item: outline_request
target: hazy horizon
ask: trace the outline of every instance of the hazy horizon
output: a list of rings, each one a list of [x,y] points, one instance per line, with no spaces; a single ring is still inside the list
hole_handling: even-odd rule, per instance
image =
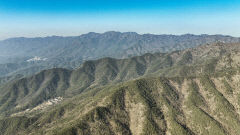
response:
[[[75,37],[91,33],[103,34],[109,32],[113,32],[128,33],[136,33],[140,35],[150,34],[153,35],[172,35],[176,36],[189,35],[187,34],[199,36],[202,35],[208,35],[212,36],[216,35],[229,36],[237,38],[240,38],[240,35],[239,37],[237,36],[228,35],[222,34],[203,34],[205,33],[201,34],[186,33],[180,34],[166,34],[162,33],[164,34],[152,33],[140,33],[132,31],[118,31],[110,30],[112,31],[99,32],[95,32],[91,31],[86,33],[84,33],[77,35],[65,35],[67,36],[61,35],[53,35],[37,36],[21,36],[11,37],[3,39],[0,39],[0,41],[1,41],[14,38],[39,38],[54,37],[54,36],[59,37]]]
[[[153,34],[165,34],[180,35],[189,33],[198,35],[203,34],[215,35],[217,34],[228,35],[236,37],[240,37],[240,19],[238,14],[240,11],[240,1],[234,0],[229,1],[225,0],[214,0],[210,1],[204,0],[198,0],[194,1],[188,0],[158,0],[160,1],[152,0],[147,1],[139,0],[108,0],[104,1],[98,0],[88,1],[78,0],[53,0],[49,1],[45,0],[38,0],[34,1],[30,0],[7,0],[9,1],[0,0],[0,40],[16,37],[43,37],[55,35],[58,36],[76,36],[90,32],[104,33],[105,31],[135,32],[142,34],[148,33]]]

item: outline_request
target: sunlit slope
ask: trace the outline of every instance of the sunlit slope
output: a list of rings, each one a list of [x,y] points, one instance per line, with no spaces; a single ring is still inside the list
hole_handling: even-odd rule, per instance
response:
[[[19,133],[26,134],[85,134],[156,134],[200,134],[240,134],[240,128],[239,109],[240,105],[239,98],[240,95],[238,86],[240,77],[238,72],[230,77],[221,77],[203,76],[195,78],[180,77],[172,78],[146,78],[128,82],[121,84],[92,90],[74,98],[67,100],[56,106],[40,114],[31,116],[17,116],[6,118],[0,122],[1,131],[5,134]]]
[[[236,135],[240,134],[240,130],[239,107],[240,103],[239,99],[240,95],[239,91],[240,77],[239,69],[240,59],[240,44],[232,44],[214,43],[196,48],[168,53],[163,53],[147,54],[127,59],[121,59],[105,58],[92,61],[88,61],[83,64],[77,70],[69,70],[57,68],[49,70],[45,70],[33,76],[25,78],[6,84],[0,88],[0,109],[1,113],[0,130],[3,134],[89,134],[193,134],[227,134]],[[53,101],[57,101],[52,104],[48,104]]]

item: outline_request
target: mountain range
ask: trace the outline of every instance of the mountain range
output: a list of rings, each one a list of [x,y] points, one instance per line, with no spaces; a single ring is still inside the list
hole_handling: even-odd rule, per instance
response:
[[[240,61],[240,43],[225,43],[215,40],[218,42],[188,47],[179,50],[150,53],[146,53],[140,56],[136,56],[118,59],[108,57],[85,61],[77,68],[71,69],[57,68],[47,69],[33,75],[6,82],[0,86],[0,134],[25,134],[88,135],[94,134],[105,135],[113,135],[117,134],[136,135],[144,134],[148,135],[171,134],[186,135],[205,134],[203,135],[223,134],[240,135],[240,114],[239,87],[240,75],[239,71]],[[38,56],[45,58],[50,58],[43,56]]]
[[[194,35],[190,34],[180,35],[163,35],[143,34],[141,35],[134,32],[127,32],[123,33],[111,31],[110,32],[100,33],[94,33],[92,32],[78,36],[72,37],[65,37],[55,36],[40,38],[13,38],[0,41],[0,77],[4,77],[1,82],[5,82],[21,75],[25,76],[32,75],[45,69],[58,68],[74,69],[80,66],[85,60],[94,60],[105,57],[120,58],[128,58],[134,56],[139,56],[148,53],[152,53],[159,52],[164,53],[196,47],[204,44],[217,42],[232,43],[238,43],[240,39],[235,37],[219,35]]]

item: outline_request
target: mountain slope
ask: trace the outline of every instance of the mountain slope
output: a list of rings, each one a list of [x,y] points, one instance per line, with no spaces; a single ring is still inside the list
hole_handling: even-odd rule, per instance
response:
[[[114,84],[142,77],[156,77],[161,76],[172,77],[197,76],[204,74],[226,75],[238,69],[240,63],[239,60],[240,55],[238,50],[240,50],[239,44],[228,44],[216,43],[216,44],[201,46],[197,48],[162,54],[163,53],[147,54],[127,59],[120,59],[106,58],[85,62],[78,69],[74,70],[59,69],[57,68],[49,70],[45,70],[31,77],[21,79],[2,86],[0,90],[0,112],[2,113],[10,110],[14,112],[33,107],[49,99],[59,97],[72,97],[75,95],[91,89],[110,84]]]
[[[218,42],[219,43],[209,44],[191,49],[169,53],[163,53],[147,54],[126,59],[121,59],[105,58],[97,60],[88,61],[82,64],[78,69],[70,70],[57,68],[43,71],[33,76],[21,79],[1,86],[0,91],[0,109],[2,117],[0,121],[0,128],[1,134],[100,134],[175,134],[231,134],[233,135],[240,134],[239,101],[239,85],[240,44],[226,44]]]
[[[54,69],[50,70],[44,71],[34,76],[28,78],[24,78],[16,81],[10,84],[4,85],[6,86],[2,88],[0,92],[1,96],[0,97],[0,111],[4,111],[9,110],[6,112],[9,113],[8,111],[12,111],[7,109],[12,106],[15,106],[15,109],[18,110],[25,109],[29,107],[33,107],[46,100],[58,96],[62,96],[64,91],[65,90],[69,87],[69,83],[68,82],[71,71],[70,71],[63,69]],[[8,91],[5,90],[8,89]],[[17,105],[15,104],[18,103]]]
[[[175,35],[158,35],[146,34],[140,35],[136,33],[132,32],[121,33],[119,32],[107,32],[102,34],[96,33],[90,33],[79,36],[73,37],[59,37],[55,36],[42,38],[14,38],[5,40],[0,42],[0,76],[7,76],[15,74],[31,75],[42,70],[51,68],[55,67],[62,68],[74,68],[78,67],[81,63],[87,60],[91,60],[106,57],[121,58],[125,58],[133,56],[140,55],[147,53],[162,52],[162,53],[189,48],[208,43],[213,43],[217,41],[221,41],[227,43],[235,43],[239,42],[239,38],[232,37],[228,36],[216,35],[193,35],[189,34],[177,36]],[[38,58],[40,59],[33,59]]]
[[[239,109],[239,103],[235,102],[239,95],[238,91],[233,91],[233,95],[227,94],[226,90],[228,86],[223,84],[222,87],[217,87],[222,81],[226,81],[228,85],[233,85],[239,83],[238,81],[229,83],[231,81],[224,78],[211,78],[207,76],[204,76],[200,78],[179,78],[182,79],[180,83],[174,80],[165,78],[143,79],[132,82],[117,89],[116,92],[111,95],[109,104],[103,106],[99,106],[93,109],[79,119],[73,122],[64,126],[65,128],[57,132],[56,134],[141,134],[139,133],[148,134],[226,134],[240,134],[240,123],[239,114],[236,109]],[[237,76],[233,76],[234,79]]]
[[[3,134],[10,134],[15,132],[22,134],[61,134],[65,135],[80,134],[137,134],[151,134],[155,135],[164,134],[210,134],[208,135],[217,134],[221,135],[230,134],[240,134],[239,101],[238,103],[239,94],[237,85],[239,82],[239,73],[231,75],[231,78],[219,77],[203,76],[196,78],[146,78],[128,82],[121,85],[110,86],[97,90],[90,91],[80,96],[65,102],[37,116],[14,116],[0,121],[0,129]],[[19,124],[12,129],[3,127],[9,125],[13,125],[14,122]],[[228,87],[233,88],[229,94]]]
[[[108,32],[100,34],[91,32],[93,33],[84,34],[80,36],[72,37],[59,37],[55,36],[42,38],[14,38],[5,40],[0,42],[0,52],[2,57],[12,56],[10,58],[16,56],[20,58],[27,57],[32,57],[37,56],[50,59],[53,58],[62,58],[89,59],[90,56],[94,59],[109,56],[117,58],[127,57],[122,55],[124,53],[131,56],[138,55],[150,52],[159,52],[157,51],[166,52],[195,47],[202,44],[211,43],[218,41],[227,42],[225,43],[239,42],[239,38],[229,37],[231,36],[213,35],[193,35],[189,34],[177,36],[175,35],[159,35],[145,34],[141,35],[133,32],[119,33],[121,32]]]

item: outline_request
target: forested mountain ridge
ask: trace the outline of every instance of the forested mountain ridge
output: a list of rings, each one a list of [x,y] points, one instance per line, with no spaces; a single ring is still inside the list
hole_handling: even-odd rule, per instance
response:
[[[97,60],[86,61],[78,68],[74,70],[55,68],[49,70],[45,70],[33,76],[7,83],[0,88],[0,110],[3,117],[0,121],[0,129],[3,134],[102,134],[177,134],[240,134],[239,101],[239,89],[240,43],[235,43],[227,44],[218,42],[180,51],[176,51],[169,53],[161,53],[147,54],[124,59],[104,58]]]
[[[239,38],[229,36],[217,35],[194,35],[190,34],[180,35],[161,35],[145,34],[141,35],[133,32],[127,32],[123,33],[111,31],[100,34],[101,33],[93,33],[93,32],[79,36],[71,37],[64,37],[56,36],[40,38],[14,38],[0,41],[0,76],[14,76],[18,74],[25,75],[23,76],[31,75],[42,70],[56,67],[59,68],[66,68],[71,69],[76,68],[85,61],[97,59],[105,57],[120,58],[126,58],[134,56],[142,55],[146,53],[152,53],[159,52],[163,53],[190,48],[209,43],[213,43],[219,41],[226,43],[239,43]]]
[[[68,58],[89,60],[90,59],[97,59],[102,57],[106,57],[123,58],[128,56],[132,56],[139,55],[150,52],[168,52],[177,50],[181,50],[198,46],[203,44],[212,43],[219,41],[227,43],[236,43],[240,41],[240,39],[235,37],[219,35],[194,35],[190,34],[180,35],[161,35],[145,34],[141,35],[134,32],[127,32],[123,33],[111,31],[100,34],[91,32],[80,36],[70,37],[64,37],[56,36],[40,38],[14,38],[0,41],[0,52],[2,57],[9,57],[11,58],[16,56],[20,58],[37,56],[50,59],[53,58]]]

